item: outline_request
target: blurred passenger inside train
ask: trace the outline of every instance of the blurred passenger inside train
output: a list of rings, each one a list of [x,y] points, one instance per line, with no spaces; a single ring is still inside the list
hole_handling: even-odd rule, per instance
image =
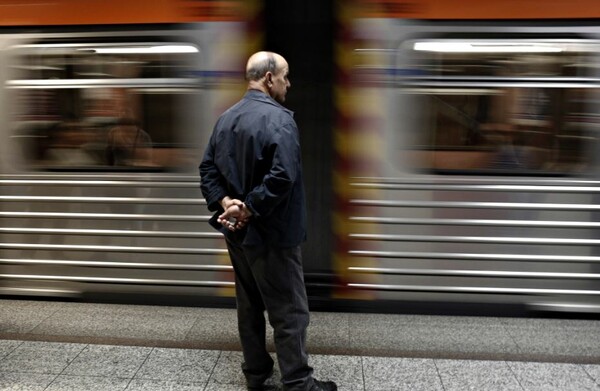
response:
[[[145,167],[153,165],[152,160],[152,141],[150,135],[141,128],[135,120],[130,117],[125,117],[120,120],[118,125],[109,130],[106,151],[107,164],[115,166],[140,166]]]
[[[533,168],[534,162],[533,150],[525,144],[523,134],[518,133],[512,126],[505,124],[497,124],[493,132],[488,132],[488,137],[494,146],[495,151],[489,164],[490,168],[499,169],[529,169]]]
[[[79,167],[93,166],[99,163],[98,156],[94,152],[94,135],[92,130],[75,120],[70,120],[58,124],[49,130],[48,133],[43,159],[45,163],[50,166]]]

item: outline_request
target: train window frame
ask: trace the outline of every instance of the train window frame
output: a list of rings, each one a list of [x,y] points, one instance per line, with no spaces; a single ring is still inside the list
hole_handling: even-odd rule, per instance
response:
[[[26,102],[27,96],[60,95],[67,96],[67,106],[41,115],[26,116],[19,112],[19,107],[36,106],[22,103],[18,105],[13,117],[13,139],[17,140],[24,153],[23,167],[35,171],[83,172],[153,172],[178,171],[177,159],[167,158],[178,149],[184,154],[196,146],[185,144],[171,123],[170,136],[150,137],[155,120],[149,117],[161,114],[157,107],[164,111],[164,104],[154,104],[154,110],[140,106],[152,106],[152,100],[171,101],[171,113],[163,119],[168,122],[177,116],[178,108],[177,99],[188,94],[198,94],[205,84],[194,66],[201,61],[202,52],[196,44],[177,39],[161,40],[146,36],[136,40],[125,40],[113,35],[90,40],[74,38],[60,41],[40,39],[32,43],[18,44],[10,48],[15,62],[13,68],[29,68],[22,60],[32,55],[53,56],[64,54],[89,56],[118,55],[125,59],[132,55],[162,57],[183,54],[187,55],[181,74],[157,75],[133,75],[136,77],[113,77],[109,74],[86,75],[74,72],[58,77],[19,78],[18,71],[6,80],[6,88],[14,93],[17,101],[20,94]],[[72,152],[65,156],[64,161],[47,159],[49,147],[42,144],[51,140],[50,135],[65,132],[77,125],[80,129],[78,134],[70,139],[79,139],[86,135],[93,141],[86,144],[92,148],[75,148],[84,151],[71,160]],[[115,108],[110,115],[105,107],[103,114],[91,115],[86,108],[88,101],[95,101],[90,96],[106,94],[105,101],[115,100],[117,91],[129,96],[126,100],[138,102],[119,109]],[[120,159],[113,157],[125,149],[136,151],[136,155],[144,158]],[[110,140],[121,140],[121,147],[110,148]],[[104,139],[104,152],[99,151],[97,139]],[[159,152],[159,158],[143,151]],[[123,140],[134,140],[125,148]],[[170,132],[161,128],[161,134]],[[67,151],[76,150],[71,145]]]
[[[551,122],[554,140],[550,143],[553,149],[544,154],[557,157],[555,161],[546,160],[542,166],[528,167],[522,164],[504,165],[496,167],[479,157],[482,163],[446,164],[438,164],[440,160],[448,162],[452,154],[456,154],[458,160],[466,158],[467,146],[437,144],[437,133],[442,132],[433,123],[439,120],[439,111],[431,111],[429,122],[422,120],[413,129],[419,142],[407,147],[412,154],[412,169],[419,172],[448,175],[555,176],[570,176],[584,174],[594,166],[593,146],[599,142],[594,130],[600,122],[589,108],[569,124],[565,118],[570,116],[576,117],[575,113],[562,111],[570,94],[578,96],[582,90],[589,94],[588,101],[593,101],[600,91],[599,69],[593,69],[594,74],[583,76],[542,74],[523,75],[456,74],[432,74],[414,64],[427,61],[427,53],[434,57],[443,50],[443,44],[448,44],[449,53],[493,53],[499,57],[503,51],[494,52],[491,48],[499,49],[502,42],[504,52],[511,53],[526,52],[538,43],[541,53],[554,53],[566,51],[585,54],[588,58],[597,59],[600,51],[600,41],[594,39],[510,37],[478,38],[473,34],[467,34],[461,38],[417,37],[400,43],[394,61],[398,70],[395,74],[394,85],[409,94],[432,96],[436,93],[448,96],[464,93],[466,97],[482,90],[499,91],[503,89],[517,91],[521,97],[538,93],[548,96],[546,110],[555,108],[560,103],[562,119],[558,122],[555,118],[556,114],[547,114],[545,118],[522,118],[518,121],[511,118],[508,125],[500,124],[495,128],[490,123],[490,130],[501,139],[510,141],[493,146],[489,144],[480,145],[481,155],[495,153],[499,155],[503,144],[511,147],[515,156],[518,147],[525,154],[540,146],[535,144],[525,148],[513,141],[526,133],[526,126],[531,128],[528,132],[532,133]],[[473,50],[463,48],[466,42],[490,45],[489,51],[472,44]],[[428,64],[433,68],[437,66],[444,73],[442,62]],[[430,50],[414,50],[420,45],[428,45]],[[573,147],[572,157],[564,151]],[[586,111],[591,122],[585,123]],[[563,96],[559,98],[554,97],[557,91]],[[574,157],[581,160],[568,162]],[[562,156],[566,156],[566,161],[561,161]],[[555,141],[562,137],[561,143]],[[515,44],[511,49],[510,42]]]

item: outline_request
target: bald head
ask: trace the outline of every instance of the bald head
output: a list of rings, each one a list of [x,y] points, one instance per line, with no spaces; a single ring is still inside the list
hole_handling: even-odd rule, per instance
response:
[[[280,55],[276,53],[265,51],[254,53],[248,60],[246,70],[246,77],[249,89],[256,89],[264,92],[279,102],[283,104],[288,89],[291,85],[288,79],[289,67],[287,61]]]
[[[272,52],[263,51],[253,54],[248,60],[246,70],[246,79],[249,81],[257,81],[264,77],[268,71],[276,75],[277,73],[283,63],[287,63],[281,55]]]

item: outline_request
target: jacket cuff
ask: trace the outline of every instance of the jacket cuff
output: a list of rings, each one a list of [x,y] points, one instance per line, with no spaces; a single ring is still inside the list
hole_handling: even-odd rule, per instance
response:
[[[245,200],[244,201],[244,205],[251,211],[253,216],[260,217],[260,213],[258,213],[252,204],[252,201],[248,199],[247,199]]]
[[[208,206],[209,211],[216,211],[222,209],[220,202],[220,200],[224,198],[227,195],[223,193],[220,193],[215,196],[211,196],[210,199],[206,199],[207,203],[207,208]]]

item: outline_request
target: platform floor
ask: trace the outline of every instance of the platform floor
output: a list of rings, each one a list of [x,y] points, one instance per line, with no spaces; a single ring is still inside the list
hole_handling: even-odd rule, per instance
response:
[[[317,378],[336,380],[340,390],[482,391],[509,390],[569,391],[600,390],[600,321],[575,319],[467,317],[333,313],[313,312],[308,333],[310,360]],[[237,338],[235,311],[230,309],[101,304],[69,302],[0,299],[0,390],[91,390],[134,390],[167,391],[194,390],[215,391],[246,390],[240,369],[241,355]],[[276,372],[269,382],[276,386],[280,375]]]

